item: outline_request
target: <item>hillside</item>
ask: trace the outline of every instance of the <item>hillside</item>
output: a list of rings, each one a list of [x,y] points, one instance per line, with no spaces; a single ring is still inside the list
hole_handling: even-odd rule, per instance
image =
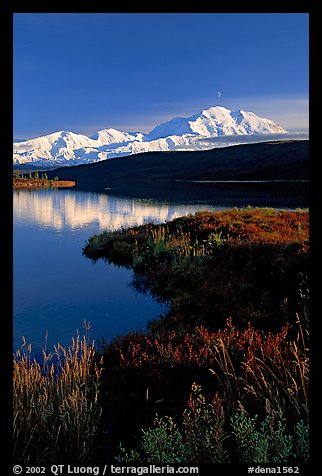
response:
[[[143,153],[104,161],[92,164],[61,168],[48,172],[49,178],[58,174],[60,180],[75,180],[78,186],[102,186],[112,184],[116,182],[159,181],[167,181],[180,180],[184,181],[231,180],[307,180],[309,175],[309,141],[285,141],[281,142],[269,142],[231,146],[202,151],[180,151]]]

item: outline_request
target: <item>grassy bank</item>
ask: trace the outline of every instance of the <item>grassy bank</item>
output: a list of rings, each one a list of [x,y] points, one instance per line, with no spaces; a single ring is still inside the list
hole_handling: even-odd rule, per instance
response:
[[[309,393],[308,230],[309,220],[308,211],[287,212],[270,209],[233,209],[222,212],[202,212],[159,225],[151,224],[114,232],[106,232],[90,238],[83,251],[92,260],[103,259],[134,270],[133,286],[169,304],[166,313],[157,320],[151,321],[146,332],[131,333],[108,342],[102,340],[97,349],[90,347],[91,352],[78,352],[75,365],[69,365],[65,373],[63,365],[54,380],[52,366],[41,369],[20,355],[15,360],[17,387],[15,394],[20,433],[14,430],[18,440],[17,453],[35,459],[37,442],[44,442],[42,448],[60,446],[62,431],[66,439],[78,434],[77,423],[93,417],[85,426],[93,431],[84,434],[86,454],[76,444],[68,456],[74,460],[90,461],[94,454],[97,462],[148,463],[222,463],[266,463],[270,462],[301,463],[308,460],[309,440]],[[49,415],[56,423],[50,436],[42,414]],[[82,369],[91,369],[82,382],[72,377],[74,367],[82,375]],[[71,404],[85,403],[68,411],[70,426],[66,425],[63,409]],[[75,395],[75,400],[65,393],[65,379]],[[42,449],[43,461],[50,460],[51,455]],[[30,438],[33,443],[27,451],[21,452]],[[33,385],[34,374],[42,385]],[[85,402],[93,406],[87,413]],[[21,433],[21,428],[28,428],[29,433]]]
[[[133,269],[135,273],[134,284],[139,290],[148,292],[157,298],[170,302],[170,311],[162,324],[162,328],[178,330],[179,323],[186,329],[192,329],[197,325],[204,325],[216,330],[224,325],[228,316],[244,328],[249,322],[264,330],[278,330],[290,320],[294,323],[296,313],[302,314],[301,295],[308,273],[308,212],[300,210],[296,212],[285,212],[272,209],[233,209],[222,212],[202,212],[192,216],[183,217],[161,225],[149,224],[111,233],[107,232],[91,237],[84,249],[84,254],[94,260],[101,258]]]

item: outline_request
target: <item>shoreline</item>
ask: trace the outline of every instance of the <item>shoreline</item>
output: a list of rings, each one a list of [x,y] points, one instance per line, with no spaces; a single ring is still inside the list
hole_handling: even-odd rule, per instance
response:
[[[76,181],[66,180],[55,180],[37,179],[27,178],[29,179],[19,178],[13,178],[13,189],[20,189],[43,188],[62,188],[73,187],[76,185]]]

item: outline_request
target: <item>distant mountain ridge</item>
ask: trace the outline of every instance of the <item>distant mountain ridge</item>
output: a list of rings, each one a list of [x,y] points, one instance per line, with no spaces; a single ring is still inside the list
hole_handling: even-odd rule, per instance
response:
[[[215,106],[188,117],[178,117],[157,126],[147,134],[139,132],[123,132],[112,128],[100,130],[91,137],[68,131],[61,131],[21,142],[13,143],[13,165],[19,165],[49,168],[93,163],[116,157],[125,156],[144,152],[182,150],[208,150],[214,145],[202,140],[230,136],[256,136],[272,134],[286,134],[286,130],[269,119],[262,118],[253,113],[242,110],[232,111],[222,106]]]

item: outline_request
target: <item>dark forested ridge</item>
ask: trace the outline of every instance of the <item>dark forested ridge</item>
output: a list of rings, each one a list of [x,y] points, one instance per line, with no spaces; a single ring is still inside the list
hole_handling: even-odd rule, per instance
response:
[[[148,181],[181,180],[185,181],[194,180],[198,181],[217,180],[307,180],[309,175],[309,141],[291,141],[265,142],[253,144],[246,144],[200,151],[180,151],[143,153],[119,158],[111,159],[91,164],[59,168],[59,178],[63,180],[75,180],[78,185],[107,185],[116,181]],[[48,175],[57,175],[57,169],[48,171]]]

